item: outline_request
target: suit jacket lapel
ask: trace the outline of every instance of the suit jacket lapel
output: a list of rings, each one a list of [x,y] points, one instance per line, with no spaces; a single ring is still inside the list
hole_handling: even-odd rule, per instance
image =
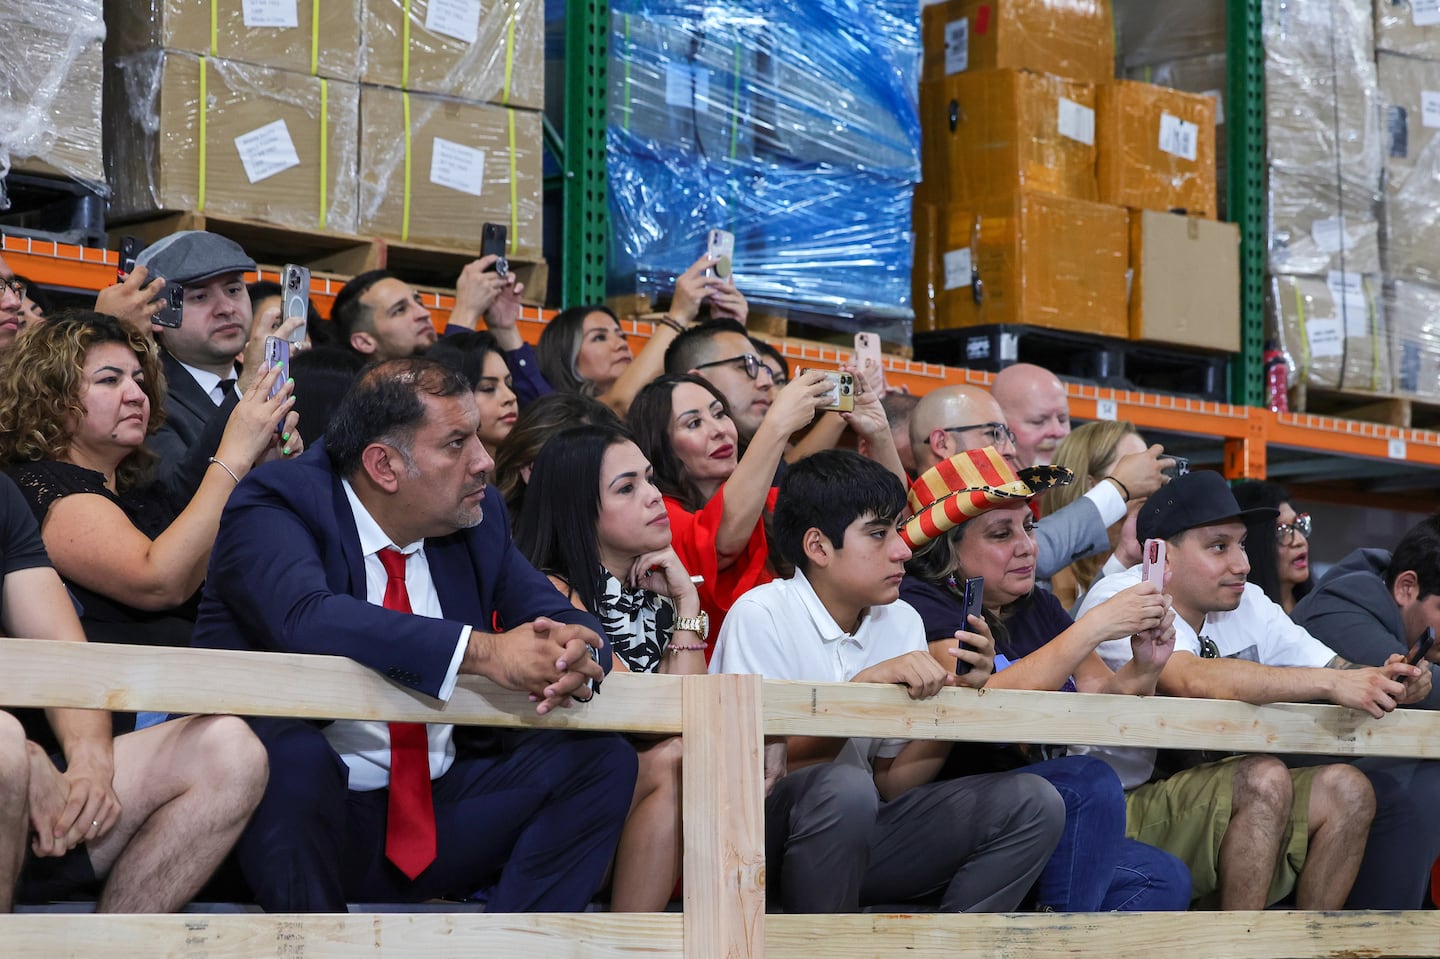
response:
[[[363,599],[367,598],[367,590],[363,556],[353,513],[340,477],[331,471],[333,513],[349,580],[344,589],[350,595]],[[324,455],[323,447],[318,447],[320,456]]]
[[[200,386],[189,372],[169,352],[161,351],[162,362],[167,382],[167,399],[178,406],[192,417],[202,422],[206,420],[215,407],[213,400]]]

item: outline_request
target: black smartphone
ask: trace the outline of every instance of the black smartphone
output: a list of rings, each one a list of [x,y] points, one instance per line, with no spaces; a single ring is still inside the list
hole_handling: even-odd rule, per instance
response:
[[[1168,457],[1174,461],[1174,465],[1163,470],[1162,473],[1168,477],[1174,479],[1189,473],[1189,459],[1185,457],[1174,455],[1173,454]]]
[[[145,246],[138,237],[127,235],[122,238],[119,250],[117,273],[117,282],[123,282],[128,275],[133,271],[136,259]]]
[[[967,631],[971,630],[970,616],[984,617],[982,606],[984,577],[968,577],[964,582],[962,593],[962,604],[964,608],[964,627]],[[972,668],[969,664],[957,658],[955,672],[956,676],[966,674]]]
[[[482,225],[482,232],[480,254],[482,258],[488,255],[493,255],[497,257],[493,267],[494,271],[503,276],[508,275],[509,270],[506,252],[508,240],[508,227],[502,224],[486,223]]]
[[[162,297],[165,304],[157,313],[152,316],[152,324],[167,328],[180,328],[183,317],[184,287],[177,283],[169,283],[166,287]]]
[[[1411,665],[1419,665],[1433,646],[1435,639],[1434,628],[1427,627],[1420,636],[1415,651],[1406,661]]]

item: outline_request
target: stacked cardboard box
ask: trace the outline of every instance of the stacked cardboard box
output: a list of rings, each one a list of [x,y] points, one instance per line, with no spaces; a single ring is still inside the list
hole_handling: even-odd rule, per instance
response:
[[[7,92],[0,99],[0,176],[8,168],[26,172],[62,175],[99,185],[104,179],[100,130],[102,92],[102,43],[105,33],[100,0],[10,0],[0,8],[0,75]]]
[[[379,235],[409,243],[478,249],[480,229],[486,220],[509,224],[511,253],[528,259],[540,256],[542,55],[542,0],[335,0],[322,5],[216,0],[207,6],[179,0],[139,4],[111,0],[108,7],[106,140],[116,216],[134,216],[156,210],[193,210],[299,228]]]

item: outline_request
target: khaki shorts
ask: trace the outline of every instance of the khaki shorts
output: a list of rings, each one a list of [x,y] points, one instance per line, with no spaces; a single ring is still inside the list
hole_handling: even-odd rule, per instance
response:
[[[1160,782],[1146,784],[1127,794],[1127,837],[1162,848],[1184,861],[1192,873],[1194,908],[1219,908],[1218,855],[1232,812],[1232,788],[1237,765],[1243,758],[1238,756],[1189,769]],[[1308,851],[1308,803],[1314,775],[1322,767],[1291,769],[1294,800],[1265,905],[1272,905],[1292,892]]]

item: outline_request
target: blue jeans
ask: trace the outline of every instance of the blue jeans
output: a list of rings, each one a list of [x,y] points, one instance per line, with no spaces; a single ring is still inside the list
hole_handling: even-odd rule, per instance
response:
[[[1065,802],[1066,822],[1059,844],[1039,877],[1037,888],[1039,908],[1065,912],[1112,911],[1167,911],[1188,909],[1191,897],[1190,871],[1177,857],[1157,848],[1125,837],[1126,803],[1119,777],[1106,762],[1087,756],[1071,756],[1032,764],[1022,770],[1048,780]]]

